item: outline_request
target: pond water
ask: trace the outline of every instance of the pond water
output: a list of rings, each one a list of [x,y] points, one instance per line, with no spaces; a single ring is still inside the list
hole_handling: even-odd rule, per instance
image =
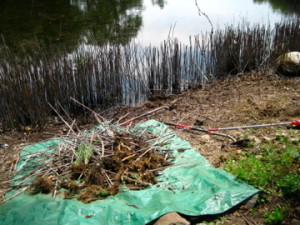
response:
[[[279,21],[283,18],[283,14],[278,11],[273,10],[270,4],[266,2],[258,4],[250,0],[222,0],[198,1],[198,6],[197,8],[194,0],[188,0],[184,1],[180,0],[173,0],[165,3],[163,8],[160,8],[155,5],[151,4],[151,1],[144,1],[145,9],[142,13],[143,25],[136,39],[145,44],[151,43],[157,45],[170,36],[172,38],[178,38],[179,42],[187,43],[190,36],[195,36],[201,33],[210,32],[212,28],[214,29],[223,29],[225,26],[236,25],[240,23],[248,22],[252,24],[268,24],[272,25]],[[198,8],[201,11],[199,16]]]
[[[41,0],[37,1],[31,0],[0,0],[0,24],[1,44],[16,49],[34,46],[38,41],[48,44],[61,44],[75,49],[80,43],[90,43],[101,45],[107,43],[116,44],[125,44],[133,40],[145,45],[158,45],[168,37],[177,38],[182,42],[187,43],[190,36],[194,36],[200,33],[210,32],[212,28],[216,29],[245,22],[252,24],[263,23],[273,25],[289,14],[299,14],[293,5],[298,5],[297,0],[286,1],[282,0],[273,1],[259,0],[212,0],[206,1],[184,0],[107,0],[103,1],[97,0]]]
[[[105,108],[120,104],[139,105],[153,95],[177,94],[182,91],[224,76],[253,70],[262,65],[267,64],[269,59],[278,57],[278,53],[286,51],[299,51],[300,24],[299,17],[300,13],[298,0],[141,0],[0,0],[0,128],[13,127],[20,124],[34,123],[39,124],[47,121],[47,116],[53,112],[48,103],[54,106],[57,111],[65,110],[70,113],[82,113],[82,109],[70,99],[76,99],[86,106],[93,108],[100,105]],[[278,22],[282,23],[275,27]]]

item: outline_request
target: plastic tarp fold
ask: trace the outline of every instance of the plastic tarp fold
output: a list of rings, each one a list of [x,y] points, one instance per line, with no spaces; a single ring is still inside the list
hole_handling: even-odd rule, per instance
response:
[[[22,194],[8,201],[0,206],[0,224],[5,225],[18,225],[23,224],[37,225],[44,224],[48,225],[67,224],[73,225],[98,224],[108,225],[135,224],[145,224],[167,213],[176,211],[182,214],[194,216],[223,213],[258,192],[258,190],[247,184],[238,180],[232,175],[223,170],[212,167],[207,160],[192,148],[189,142],[180,139],[172,130],[168,129],[166,125],[154,120],[149,120],[133,128],[133,132],[138,133],[147,130],[160,137],[165,144],[156,151],[166,151],[175,158],[171,161],[174,165],[167,168],[162,172],[158,178],[159,182],[143,190],[134,191],[130,190],[125,190],[115,196],[111,196],[104,200],[100,200],[85,204],[75,199],[67,200],[59,196],[54,199],[49,195],[40,194],[34,195]],[[45,142],[38,143],[22,150],[21,157],[23,151],[32,152],[44,150],[56,144],[59,140],[55,139]],[[20,160],[18,167],[25,161]],[[14,193],[7,193],[8,197]]]

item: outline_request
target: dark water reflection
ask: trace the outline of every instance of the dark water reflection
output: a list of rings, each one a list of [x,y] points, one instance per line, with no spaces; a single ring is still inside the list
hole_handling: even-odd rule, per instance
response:
[[[293,14],[300,15],[300,7],[299,0],[252,0],[257,3],[269,2],[273,9],[285,14],[290,15],[288,14]]]
[[[193,24],[189,23],[190,27],[196,27],[199,23],[199,19],[191,18],[185,14],[185,18],[179,17],[184,10],[183,7],[178,4],[176,0],[169,1],[163,0],[151,0],[152,7],[148,4],[151,1],[141,0],[48,0],[0,0],[0,31],[1,37],[0,45],[5,44],[16,52],[24,48],[27,51],[38,49],[41,43],[47,46],[63,46],[71,51],[81,43],[97,45],[110,44],[126,44],[139,35],[143,35],[144,26],[148,26],[147,22],[149,17],[146,17],[144,12],[150,9],[154,6],[162,11],[166,20],[173,20],[166,23],[164,32],[168,32],[171,26],[178,21],[187,20],[194,20]],[[258,3],[269,2],[274,9],[281,10],[284,14],[293,13],[299,14],[299,5],[298,0],[253,0],[253,4]],[[161,24],[165,23],[161,20],[155,22],[156,32],[152,30],[150,35],[145,31],[145,36],[156,35],[161,35]],[[188,13],[197,15],[197,11],[193,0],[184,2],[184,5],[189,5]],[[230,1],[221,2],[225,5],[231,4],[238,8],[247,7],[243,4],[249,4],[247,1],[242,4],[234,0]],[[200,8],[205,10],[206,5],[214,4],[217,11],[220,6],[217,6],[218,1],[213,1],[205,3],[199,1]],[[164,6],[174,6],[177,13],[172,9],[170,16],[168,13],[168,9],[164,10]],[[157,15],[152,13],[149,19],[154,20]],[[208,11],[209,16],[214,17],[214,14]],[[178,17],[173,18],[176,13]],[[234,12],[224,12],[229,14]],[[240,18],[244,15],[238,15]],[[183,32],[186,34],[189,30]],[[199,32],[203,31],[202,27]]]
[[[0,32],[7,46],[14,49],[30,47],[41,41],[47,45],[52,44],[56,44],[73,47],[84,41],[88,44],[92,42],[101,45],[105,43],[122,44],[126,44],[132,37],[136,36],[142,22],[141,12],[142,8],[142,0],[85,0],[41,0],[37,1],[31,0],[18,0],[14,1],[8,0],[0,0]]]

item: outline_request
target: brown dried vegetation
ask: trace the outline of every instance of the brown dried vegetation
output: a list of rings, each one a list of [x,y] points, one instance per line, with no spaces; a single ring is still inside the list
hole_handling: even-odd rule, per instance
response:
[[[94,130],[91,134],[87,135],[76,143],[75,154],[72,154],[74,148],[73,144],[67,144],[63,143],[58,146],[59,149],[50,154],[53,159],[43,164],[43,168],[30,186],[29,190],[31,194],[43,193],[47,194],[51,193],[55,196],[60,191],[65,188],[64,197],[68,199],[75,198],[85,203],[104,198],[108,196],[117,194],[121,188],[127,188],[135,190],[142,189],[156,183],[157,169],[170,165],[163,155],[158,154],[155,150],[149,143],[149,138],[153,140],[154,137],[149,134],[145,137],[135,135],[125,132],[114,133],[110,140],[107,135],[104,142],[104,137],[100,140],[99,130]],[[84,153],[78,151],[88,151],[91,147],[92,153],[86,157],[80,157]],[[91,138],[91,136],[95,137],[89,145],[86,140]],[[86,144],[82,144],[83,139]],[[101,153],[97,150],[101,148]],[[36,166],[40,168],[41,164]]]

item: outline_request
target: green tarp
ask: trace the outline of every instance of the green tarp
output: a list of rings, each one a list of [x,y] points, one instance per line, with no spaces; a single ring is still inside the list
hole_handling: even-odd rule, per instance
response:
[[[111,196],[104,200],[100,200],[85,204],[75,199],[67,200],[58,196],[54,199],[49,195],[38,194],[34,195],[22,194],[0,206],[0,225],[23,225],[27,224],[34,225],[58,225],[56,224],[69,225],[100,224],[107,225],[136,224],[140,225],[145,224],[169,212],[178,212],[182,214],[194,216],[201,215],[218,214],[226,211],[258,192],[258,190],[247,184],[237,180],[234,176],[222,170],[212,167],[207,160],[194,150],[188,142],[180,139],[173,131],[169,129],[163,124],[153,120],[141,124],[134,128],[134,132],[138,133],[147,130],[162,137],[167,144],[163,145],[159,151],[165,151],[174,156],[173,162],[175,165],[164,170],[159,177],[159,182],[146,189],[137,191],[127,190],[120,193],[115,196]],[[26,148],[21,152],[34,152],[44,150],[57,143],[57,139],[52,141],[42,142]],[[24,159],[19,162],[18,168],[25,162]],[[12,194],[8,192],[7,197]]]

